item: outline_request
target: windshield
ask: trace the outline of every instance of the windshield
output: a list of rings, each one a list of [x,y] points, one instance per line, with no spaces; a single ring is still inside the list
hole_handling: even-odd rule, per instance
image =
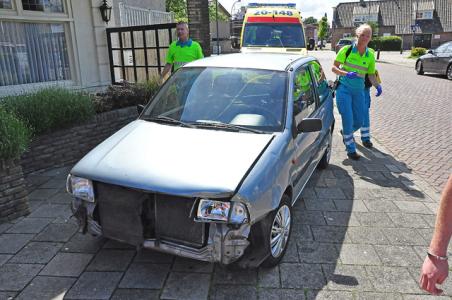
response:
[[[141,118],[149,120],[162,120],[162,117],[169,118],[182,122],[186,125],[217,124],[230,124],[245,128],[250,128],[268,132],[282,131],[284,122],[285,110],[285,99],[287,83],[287,76],[285,72],[264,70],[229,68],[183,68],[176,72],[165,84],[147,108]],[[221,129],[231,128],[223,126]]]
[[[256,46],[278,47],[291,48],[305,48],[305,43],[303,30],[301,24],[293,24],[273,23],[269,24],[259,23],[249,23],[245,25],[243,47]]]

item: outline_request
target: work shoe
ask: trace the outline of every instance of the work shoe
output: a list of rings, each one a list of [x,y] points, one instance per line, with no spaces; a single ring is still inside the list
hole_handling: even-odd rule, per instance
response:
[[[370,140],[368,141],[362,141],[363,146],[370,149],[373,148],[373,144]]]
[[[354,160],[358,160],[360,159],[360,155],[355,152],[350,152],[352,153],[347,153],[347,155],[350,159]]]

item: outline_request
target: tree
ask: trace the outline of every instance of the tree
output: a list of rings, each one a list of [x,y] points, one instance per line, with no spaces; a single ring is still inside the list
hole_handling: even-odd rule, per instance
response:
[[[213,1],[209,1],[209,17],[211,21],[216,21],[216,1],[214,0]],[[221,10],[218,10],[218,20],[221,21],[227,21],[229,20],[228,16],[224,14]]]
[[[186,0],[166,0],[166,11],[174,13],[176,22],[181,21],[187,22],[188,21],[187,12],[187,5]],[[215,21],[216,19],[216,2],[214,1],[209,1],[209,17],[211,21]],[[218,20],[222,21],[226,21],[228,20],[228,16],[223,13],[223,12],[219,10],[218,13]]]
[[[310,24],[317,24],[318,22],[318,20],[312,16],[309,17],[305,19],[304,20],[303,22],[305,25]]]
[[[372,21],[368,21],[370,22],[367,22],[370,27],[371,25],[372,31],[372,35],[374,36],[378,36],[379,27],[377,22]]]
[[[323,46],[323,41],[326,37],[328,33],[328,21],[326,16],[323,16],[319,22],[319,27],[318,36],[321,41],[321,45]]]

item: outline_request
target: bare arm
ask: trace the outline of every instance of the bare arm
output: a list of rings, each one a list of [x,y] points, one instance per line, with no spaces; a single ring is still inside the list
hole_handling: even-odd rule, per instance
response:
[[[161,80],[166,77],[167,74],[171,71],[172,65],[168,63],[167,63],[164,68],[162,72],[160,77],[161,79]]]
[[[452,233],[452,176],[451,174],[442,194],[439,208],[436,220],[435,228],[429,249],[430,253],[439,256],[447,256],[447,249]],[[442,284],[448,275],[448,260],[440,260],[434,257],[427,256],[424,261],[421,271],[421,276],[419,281],[421,288],[432,294],[438,295],[442,293],[443,291],[437,288],[435,284]]]
[[[332,72],[336,74],[337,75],[344,76],[348,73],[345,71],[340,69],[340,67],[341,63],[339,61],[335,61],[332,68]]]

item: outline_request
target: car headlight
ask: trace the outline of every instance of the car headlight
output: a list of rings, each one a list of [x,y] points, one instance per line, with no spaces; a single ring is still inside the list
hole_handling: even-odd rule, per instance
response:
[[[203,222],[225,222],[237,224],[241,224],[248,221],[248,212],[246,207],[243,203],[235,202],[228,202],[205,199],[201,199],[198,206],[197,215],[197,220]]]
[[[94,194],[94,190],[93,185],[91,180],[75,176],[69,174],[67,180],[67,191],[75,197],[89,202],[93,202],[95,201]]]

